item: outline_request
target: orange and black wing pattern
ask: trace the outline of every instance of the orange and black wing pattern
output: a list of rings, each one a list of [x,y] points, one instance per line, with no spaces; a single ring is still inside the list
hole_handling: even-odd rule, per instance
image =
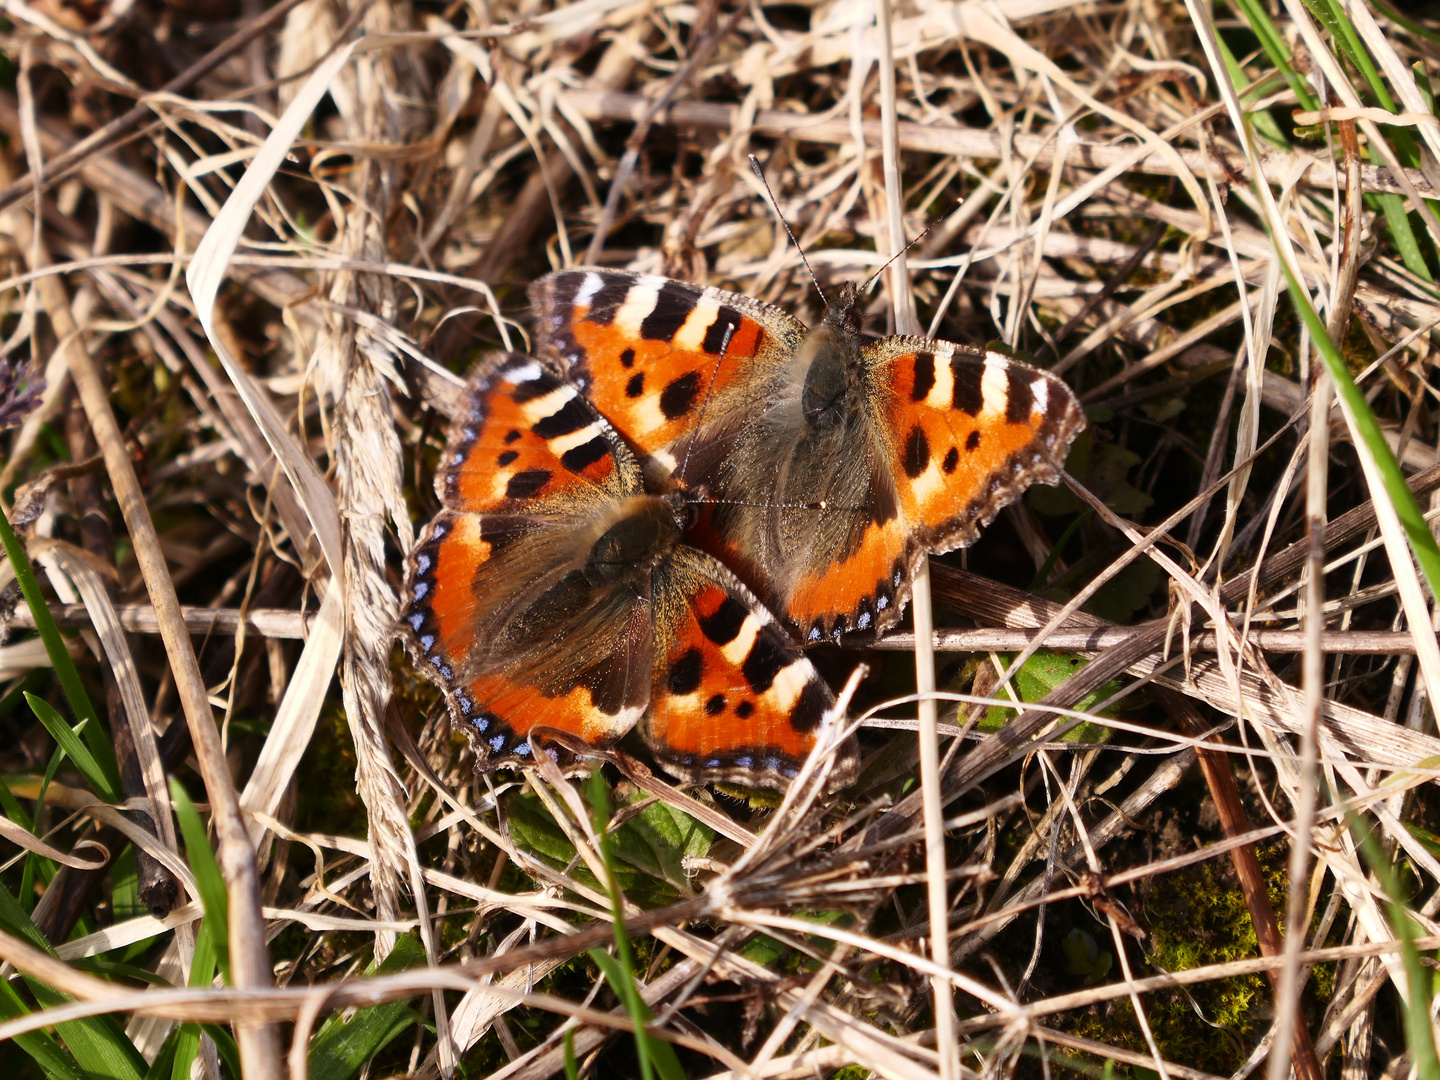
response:
[[[407,560],[403,621],[416,666],[443,690],[456,726],[468,734],[484,767],[529,760],[534,753],[526,734],[537,725],[561,729],[597,746],[612,742],[637,722],[649,694],[648,681],[616,673],[636,658],[647,671],[651,658],[625,656],[626,642],[613,645],[620,655],[606,655],[607,642],[592,640],[592,648],[557,655],[555,647],[590,598],[576,575],[596,528],[594,522],[640,490],[639,467],[612,429],[555,369],[530,357],[500,353],[485,360],[470,382],[466,412],[455,421],[435,482],[444,510],[427,525]]]
[[[944,552],[973,543],[985,526],[1032,483],[1057,483],[1070,445],[1086,424],[1084,413],[1069,387],[1057,376],[992,350],[978,350],[931,339],[894,337],[867,344],[862,353],[868,385],[875,387],[873,408],[895,482],[897,502],[908,532],[923,551]]]
[[[717,417],[735,415],[768,374],[784,364],[805,334],[805,327],[782,310],[748,297],[656,276],[609,269],[582,268],[551,273],[531,286],[529,294],[536,311],[536,349],[542,357],[563,364],[572,380],[640,455],[656,455]]]
[[[820,740],[838,739],[839,719],[833,694],[803,652],[755,597],[718,562],[694,548],[682,547],[657,576],[655,598],[657,615],[656,660],[650,710],[642,730],[659,763],[676,775],[695,782],[719,781],[784,790]],[[837,744],[828,786],[833,790],[854,781],[858,751],[853,737]]]

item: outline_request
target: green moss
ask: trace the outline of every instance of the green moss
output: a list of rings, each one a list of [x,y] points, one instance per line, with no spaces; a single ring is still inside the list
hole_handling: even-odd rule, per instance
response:
[[[1245,899],[1225,861],[1209,861],[1189,870],[1156,878],[1144,904],[1142,922],[1150,934],[1143,949],[1150,962],[1147,973],[1137,964],[1137,974],[1181,971],[1258,956],[1257,941]],[[1265,976],[1254,974],[1145,996],[1144,1004],[1148,1021],[1165,1059],[1213,1073],[1228,1074],[1238,1068],[1268,1024],[1273,1004]],[[1122,999],[1090,1008],[1074,1018],[1067,1028],[1075,1034],[1142,1052],[1146,1049],[1130,1000]],[[1284,911],[1286,847],[1274,844],[1258,852],[1273,910]],[[1333,983],[1332,969],[1316,972],[1310,992],[1327,997]],[[1117,1074],[1133,1075],[1133,1070],[1117,1068]]]

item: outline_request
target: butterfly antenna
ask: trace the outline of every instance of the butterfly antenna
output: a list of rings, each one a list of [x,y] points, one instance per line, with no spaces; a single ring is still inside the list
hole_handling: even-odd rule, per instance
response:
[[[899,258],[920,242],[927,236],[943,221],[950,211],[947,211],[933,218],[923,231],[893,255],[860,286],[860,293],[864,292],[876,278],[883,274],[885,270]]]
[[[795,247],[815,287],[823,305],[829,306],[825,294],[799,242],[780,209],[756,156],[752,154],[748,158],[752,170],[763,186],[774,211]]]
[[[859,511],[865,508],[858,506],[841,506],[825,500],[814,502],[777,503],[773,502],[757,502],[742,500],[717,499],[705,497],[698,497],[687,501],[687,505],[737,506],[767,509],[793,509],[826,511],[833,510]]]

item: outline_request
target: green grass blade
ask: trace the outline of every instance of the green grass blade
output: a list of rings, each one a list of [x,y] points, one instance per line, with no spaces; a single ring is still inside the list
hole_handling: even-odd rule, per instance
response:
[[[1267,109],[1248,112],[1252,124],[1257,132],[1268,141],[1285,151],[1291,149],[1290,143],[1271,112]],[[1229,73],[1231,81],[1237,86],[1244,86],[1249,80],[1223,36],[1217,35],[1216,40],[1219,47],[1222,59]],[[1252,90],[1242,97],[1241,101],[1252,101],[1257,97],[1256,91]]]
[[[1281,263],[1292,300],[1323,359],[1339,397],[1343,399],[1354,418],[1358,433],[1373,457],[1385,488],[1432,594],[1440,595],[1440,550],[1392,452],[1385,441],[1378,422],[1363,395],[1353,381],[1342,356],[1310,302],[1308,294],[1292,274],[1290,266],[1282,258]],[[1372,497],[1379,498],[1381,493],[1372,492]]]
[[[216,950],[214,926],[208,914],[201,921],[196,934],[195,948],[192,958],[188,986],[200,988],[211,986],[216,966]],[[181,1024],[177,1031],[171,1076],[172,1080],[189,1080],[194,1060],[199,1052],[201,1030],[199,1024]],[[189,809],[193,815],[194,810],[192,805]]]
[[[226,983],[230,983],[227,929],[228,925],[228,902],[224,879],[207,837],[204,825],[183,786],[173,779],[170,783],[172,800],[185,842],[187,859],[195,878],[205,912],[205,921],[212,929],[216,960]]]
[[[1386,110],[1393,113],[1399,111],[1389,89],[1341,5],[1334,0],[1304,0],[1306,5],[1330,34],[1338,50],[1361,74],[1374,99]],[[1404,198],[1396,194],[1372,194],[1366,196],[1367,204],[1384,214],[1387,228],[1401,260],[1408,270],[1427,283],[1435,278],[1423,256],[1417,236],[1405,211]],[[1419,163],[1418,149],[1411,133],[1405,129],[1382,125],[1380,129],[1401,164],[1408,167],[1416,167]],[[1364,153],[1367,160],[1376,161],[1376,155],[1368,147]]]
[[[1338,49],[1358,69],[1378,101],[1388,111],[1394,111],[1394,103],[1380,74],[1362,43],[1359,35],[1341,6],[1330,0],[1305,0],[1305,5],[1329,32]]]
[[[1384,214],[1386,225],[1401,261],[1409,271],[1426,282],[1433,281],[1433,276],[1424,259],[1419,242],[1405,209],[1405,199],[1397,193],[1371,193],[1365,198]]]
[[[118,774],[112,758],[110,764],[115,773],[111,776],[81,740],[77,730],[71,728],[54,708],[41,698],[27,692],[26,699],[34,713],[64,752],[72,761],[98,796],[106,802],[116,804],[123,801]],[[81,722],[86,726],[94,726],[94,719]]]
[[[1391,923],[1400,947],[1410,991],[1404,1017],[1407,1048],[1419,1080],[1440,1080],[1440,1064],[1431,1028],[1429,1011],[1433,993],[1433,976],[1424,964],[1414,943],[1421,931],[1400,899],[1401,892],[1392,867],[1372,834],[1352,812],[1346,814],[1350,831],[1387,898],[1386,903]]]
[[[195,1059],[199,1052],[200,1029],[197,1024],[183,1023],[177,1027],[175,1035],[175,1047],[170,1074],[170,1080],[190,1080]]]
[[[663,1080],[686,1080],[672,1045],[653,1037],[644,1029],[653,1017],[635,985],[633,956],[625,930],[623,900],[615,883],[615,872],[611,839],[607,831],[609,816],[609,794],[599,770],[591,775],[590,798],[601,855],[612,888],[608,890],[614,922],[616,956],[612,957],[598,949],[592,949],[589,954],[602,971],[634,1023],[637,1056],[644,1080],[653,1080],[654,1070],[658,1069]]]
[[[62,1023],[55,1027],[84,1074],[108,1080],[141,1080],[146,1070],[146,1063],[113,1016],[98,1016]],[[9,890],[0,885],[0,924],[7,932],[52,955],[53,949]],[[25,975],[25,980],[36,1000],[43,1007],[60,1005],[73,999],[37,980]]]
[[[48,1077],[58,1080],[85,1080],[77,1063],[55,1039],[43,1031],[37,1031],[15,1036],[15,1043],[36,1062]],[[8,981],[0,980],[0,1019],[9,1019],[27,1015],[30,1011]]]
[[[166,1080],[173,1075],[173,1063],[180,1032],[180,1027],[173,1029],[146,1073],[145,1080]]]
[[[1389,20],[1404,28],[1408,33],[1436,42],[1440,42],[1440,31],[1422,25],[1407,18],[1384,0],[1370,0],[1373,6]]]
[[[0,512],[0,541],[15,573],[17,582],[29,608],[55,673],[73,713],[77,720],[97,720],[97,714],[84,688],[62,636],[51,615],[25,550],[4,514]]]
[[[1301,108],[1305,110],[1313,110],[1319,105],[1306,82],[1293,67],[1289,46],[1263,6],[1255,0],[1232,0],[1232,5],[1250,27],[1255,34],[1267,58],[1281,73],[1296,96]],[[1232,79],[1237,87],[1244,86],[1247,81],[1244,77],[1237,77],[1232,71]]]
[[[33,910],[34,884],[38,875],[48,882],[52,878],[56,868],[52,862],[32,852],[27,852],[23,868],[19,898],[20,902],[27,912]],[[28,832],[34,833],[34,826],[31,818],[25,811],[4,781],[0,779],[0,805],[7,817]]]
[[[358,1010],[347,1020],[336,1014],[328,1018],[311,1040],[309,1051],[311,1080],[348,1080],[392,1041],[420,1021],[415,1011],[406,1002],[393,1002]],[[367,976],[390,974],[423,965],[425,961],[424,947],[416,938],[406,935],[397,938],[395,946],[384,962],[367,970]]]
[[[564,1061],[566,1080],[578,1080],[578,1066],[574,1046],[574,1028],[566,1030],[563,1037]]]

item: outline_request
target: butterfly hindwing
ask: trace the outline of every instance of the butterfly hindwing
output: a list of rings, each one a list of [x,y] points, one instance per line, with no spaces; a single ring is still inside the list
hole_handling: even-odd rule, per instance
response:
[[[657,638],[656,664],[650,712],[643,727],[650,747],[667,770],[692,781],[729,781],[784,790],[825,731],[837,721],[834,697],[805,654],[747,588],[715,560],[692,548],[683,548],[665,569],[664,585],[657,585],[656,601],[665,630]],[[848,785],[855,775],[857,752],[853,738],[837,748],[831,787]]]

